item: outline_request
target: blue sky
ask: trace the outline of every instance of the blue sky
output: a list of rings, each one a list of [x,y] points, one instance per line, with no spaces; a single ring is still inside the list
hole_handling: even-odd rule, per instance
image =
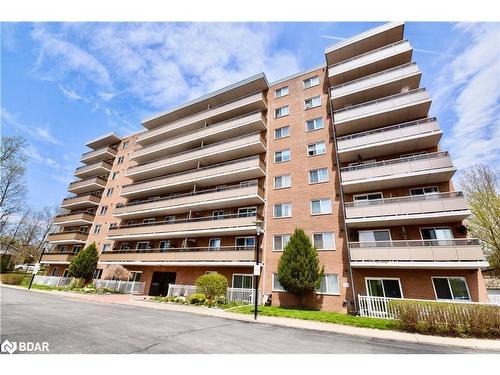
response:
[[[30,205],[38,207],[59,205],[62,198],[68,194],[66,190],[87,141],[111,130],[125,136],[140,129],[141,119],[264,70],[270,82],[324,63],[324,47],[380,24],[371,22],[333,22],[329,23],[127,23],[2,23],[1,28],[1,128],[3,135],[21,135],[29,141],[29,158],[27,178]],[[422,85],[429,89],[433,102],[430,113],[437,116],[445,133],[442,147],[450,152],[457,166],[467,166],[480,162],[499,166],[500,156],[500,76],[500,23],[417,23],[406,23],[405,35],[414,48],[414,58],[423,72]]]

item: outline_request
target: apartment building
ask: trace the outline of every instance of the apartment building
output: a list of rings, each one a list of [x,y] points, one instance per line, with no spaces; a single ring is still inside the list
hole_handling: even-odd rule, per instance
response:
[[[412,58],[412,46],[404,37],[404,23],[392,22],[326,48],[324,65],[269,84],[262,73],[147,119],[142,122],[145,131],[123,138],[111,133],[86,144],[92,150],[82,155],[83,166],[74,171],[78,180],[70,184],[71,195],[61,205],[67,212],[54,220],[62,229],[48,238],[54,249],[43,256],[42,262],[50,264],[49,275],[62,276],[73,255],[86,244],[96,242],[100,255],[96,279],[107,264],[122,264],[133,272],[132,280],[145,283],[145,294],[165,295],[170,284],[192,285],[198,276],[212,272],[224,274],[233,288],[251,288],[257,255],[263,266],[258,294],[269,296],[274,305],[292,305],[297,301],[278,284],[277,264],[291,234],[299,226],[311,237],[325,271],[320,288],[308,303],[326,310],[355,310],[362,295],[399,298],[487,301],[481,268],[487,266],[477,239],[468,238],[463,221],[470,213],[462,193],[454,190],[451,179],[456,170],[447,152],[439,148],[442,131],[437,120],[430,112],[431,100],[425,88],[420,87],[421,72]]]

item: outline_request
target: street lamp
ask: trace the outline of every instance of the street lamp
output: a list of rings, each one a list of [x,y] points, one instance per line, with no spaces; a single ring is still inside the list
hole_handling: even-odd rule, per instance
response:
[[[258,319],[257,318],[258,310],[258,290],[259,278],[261,271],[260,261],[259,257],[259,253],[261,241],[261,236],[264,232],[262,228],[262,223],[263,222],[259,221],[255,223],[257,227],[256,236],[257,238],[255,250],[255,255],[254,278],[254,320]]]

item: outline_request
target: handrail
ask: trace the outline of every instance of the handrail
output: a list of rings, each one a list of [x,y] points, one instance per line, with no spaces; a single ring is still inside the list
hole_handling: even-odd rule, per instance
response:
[[[247,134],[243,136],[237,136],[229,139],[225,139],[217,142],[202,146],[187,150],[182,151],[177,153],[166,156],[162,156],[144,163],[139,164],[135,166],[129,168],[128,171],[132,171],[162,160],[165,160],[179,157],[180,156],[202,150],[206,150],[224,143],[228,143],[232,141],[245,139],[260,133],[261,132],[255,132],[253,133]]]
[[[64,230],[66,231],[55,232],[49,233],[49,237],[51,235],[68,234],[77,233],[85,234],[89,234],[89,231],[71,230]]]
[[[75,255],[79,252],[78,251],[74,252],[70,250],[62,251],[51,250],[49,251],[44,252],[44,255],[56,254],[57,255]]]
[[[340,113],[345,111],[349,111],[353,109],[371,105],[375,103],[378,103],[387,101],[393,99],[397,97],[409,96],[419,92],[424,92],[427,90],[424,88],[418,88],[416,89],[410,90],[406,92],[394,94],[389,96],[387,96],[377,99],[368,101],[358,104],[339,109],[334,111],[334,114]]]
[[[66,214],[60,214],[55,216],[55,218],[70,216],[80,214],[85,214],[94,215],[95,217],[95,212],[91,212],[87,211],[83,210],[85,211],[77,211]]]
[[[185,193],[174,194],[163,197],[156,198],[152,198],[141,200],[124,203],[120,203],[116,205],[116,208],[126,207],[133,206],[146,203],[157,202],[175,199],[184,197],[200,195],[215,192],[226,191],[247,188],[245,187],[257,186],[263,190],[264,188],[258,184],[258,181],[251,181],[243,185],[239,184],[238,185],[224,186],[202,190]]]
[[[109,163],[105,161],[100,161],[92,164],[86,165],[81,166],[76,168],[75,172],[85,169],[91,169],[102,164],[108,165],[110,169],[112,168],[112,164]]]
[[[464,196],[462,191],[455,192],[451,192],[435,193],[430,194],[409,196],[389,198],[376,199],[372,200],[367,200],[348,202],[344,203],[346,208],[351,207],[359,207],[374,206],[379,205],[400,203],[409,202],[424,201],[444,199],[453,198],[460,198]]]
[[[479,239],[475,238],[463,238],[459,239],[451,239],[413,240],[406,240],[384,241],[377,241],[355,242],[348,242],[348,248],[359,248],[388,247],[392,248],[399,247],[415,247],[438,246],[463,246],[480,245]]]
[[[96,177],[92,177],[84,179],[73,181],[68,185],[71,186],[75,184],[80,183],[90,182],[94,180],[100,179],[106,182],[105,179],[100,176],[94,176]]]
[[[133,183],[125,185],[124,184],[122,188],[128,187],[134,185],[138,185],[143,183],[167,178],[182,175],[204,170],[220,167],[222,166],[234,164],[247,161],[252,160],[260,159],[259,155],[254,155],[252,156],[238,159],[234,159],[229,161],[213,164],[198,168],[194,168],[189,170],[178,172],[171,174],[150,178],[148,179],[138,180]]]
[[[381,71],[368,75],[352,80],[341,84],[330,87],[330,90],[334,90],[365,80],[369,79],[374,77],[383,75],[393,71],[401,70],[408,67],[414,65],[418,65],[414,61],[396,66],[385,70]]]
[[[66,196],[63,200],[78,198],[90,195],[100,197],[102,197],[102,191],[98,190],[96,191],[75,195],[70,195]]]
[[[357,170],[369,168],[380,167],[380,166],[396,164],[403,163],[411,161],[427,159],[436,158],[444,156],[448,156],[448,151],[443,151],[441,152],[426,153],[420,155],[404,157],[393,159],[385,160],[383,161],[357,165],[346,167],[341,168],[341,172]]]
[[[176,137],[166,140],[162,140],[155,143],[149,144],[143,147],[138,148],[132,155],[132,159],[136,155],[140,155],[141,151],[158,146],[160,143],[169,142],[173,142],[177,141],[182,138],[187,137],[193,134],[195,134],[207,129],[212,129],[216,128],[220,126],[221,127],[226,124],[240,119],[245,117],[249,117],[257,114],[261,114],[260,117],[267,126],[266,121],[262,114],[263,110],[258,110],[260,111],[255,111],[226,120],[209,125],[203,128],[198,129],[187,132],[180,135]]]
[[[110,228],[109,227],[110,231],[127,228],[143,227],[147,227],[163,225],[168,225],[182,223],[186,223],[204,221],[215,221],[229,219],[234,218],[255,217],[261,220],[264,218],[255,212],[249,213],[226,214],[219,216],[208,216],[192,218],[178,219],[167,221],[168,220],[148,223],[136,223],[132,224],[120,225],[116,227]]]
[[[84,153],[81,155],[81,160],[84,157],[93,153],[98,153],[104,151],[108,151],[108,149],[112,149],[116,151],[117,151],[117,148],[110,146],[104,146],[104,147],[94,150],[89,151]]]
[[[191,118],[206,112],[223,107],[223,106],[231,104],[240,100],[244,100],[256,95],[260,93],[262,98],[267,106],[267,98],[263,95],[263,91],[257,91],[253,93],[243,97],[237,97],[229,101],[220,104],[192,114],[192,115],[181,118],[168,123],[166,123],[146,132],[143,136],[139,136],[138,141],[139,142],[146,139],[153,137],[159,134],[163,133],[163,131],[158,131],[167,126],[174,124],[183,120],[191,117]]]
[[[110,254],[117,253],[121,254],[126,253],[158,253],[181,252],[193,252],[216,251],[254,251],[256,246],[220,246],[218,247],[199,247],[177,248],[173,247],[169,248],[163,248],[133,249],[117,249],[102,251],[102,254]]]
[[[400,41],[380,47],[376,49],[368,51],[362,54],[354,56],[350,58],[334,64],[328,66],[328,68],[332,68],[343,64],[354,60],[379,51],[382,50],[391,48],[395,46],[396,45],[403,44],[408,42],[408,38]]]
[[[338,142],[341,142],[347,140],[368,136],[373,134],[377,134],[398,129],[410,127],[421,124],[438,121],[436,117],[428,117],[428,118],[411,121],[398,124],[385,127],[367,131],[362,132],[348,135],[336,138]]]

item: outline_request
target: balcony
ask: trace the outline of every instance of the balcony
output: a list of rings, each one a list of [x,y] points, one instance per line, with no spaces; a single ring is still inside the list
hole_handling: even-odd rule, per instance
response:
[[[338,85],[355,79],[410,62],[412,57],[412,48],[410,44],[407,40],[402,40],[362,54],[329,66],[328,69],[329,85]]]
[[[134,199],[143,197],[169,193],[175,191],[190,190],[195,183],[199,187],[219,185],[240,181],[256,179],[265,176],[266,172],[265,162],[261,161],[259,156],[251,156],[253,157],[233,160],[200,168],[165,176],[139,181],[133,184],[123,185],[120,195],[129,199]]]
[[[203,144],[211,144],[247,134],[261,131],[266,129],[266,122],[262,112],[257,112],[252,114],[243,116],[220,123],[198,130],[193,131],[186,134],[141,148],[137,150],[132,154],[131,159],[135,160],[140,163],[160,157],[169,155],[196,148],[203,142]]]
[[[220,209],[230,207],[241,207],[258,205],[264,203],[264,189],[257,184],[256,182],[245,184],[239,184],[231,186],[225,186],[203,190],[182,194],[175,194],[171,196],[160,197],[128,203],[128,204],[117,205],[113,215],[123,219],[129,219],[148,216],[153,216],[168,215],[186,212],[190,210],[200,211]]]
[[[40,261],[40,263],[51,264],[69,264],[74,256],[77,254],[73,252],[69,252],[65,251],[67,252],[45,252],[42,257]]]
[[[88,232],[76,231],[61,231],[63,232],[50,233],[47,238],[49,243],[54,244],[85,244],[88,236]]]
[[[421,73],[416,63],[412,62],[366,76],[343,84],[334,86],[330,89],[332,106],[336,109],[361,103],[392,95],[406,91],[418,88],[420,83]]]
[[[99,206],[101,198],[101,194],[95,193],[89,193],[85,194],[79,195],[65,198],[60,207],[73,210],[79,210],[91,207]]]
[[[107,240],[138,240],[176,238],[176,237],[191,236],[206,237],[220,235],[234,235],[255,234],[257,229],[256,220],[262,220],[261,215],[253,214],[228,214],[215,218],[211,216],[186,219],[181,219],[170,221],[164,221],[145,224],[144,223],[138,224],[123,225],[110,229]]]
[[[448,192],[432,194],[374,200],[351,202],[345,204],[346,216],[346,224],[351,228],[356,228],[413,224],[431,224],[444,223],[454,221],[461,221],[467,218],[470,214],[467,204],[462,192]]]
[[[267,109],[267,102],[262,92],[259,92],[243,98],[238,98],[233,101],[191,115],[160,126],[141,135],[137,138],[137,143],[143,146],[161,141],[165,139],[174,137],[190,131],[203,129],[206,124],[214,124],[250,113],[257,111],[263,111]]]
[[[71,182],[69,186],[68,191],[75,194],[81,194],[97,190],[104,189],[107,181],[101,177],[94,177],[86,179],[72,182]]]
[[[407,157],[404,157],[377,162],[357,165],[341,168],[341,181],[344,192],[349,193],[365,191],[373,191],[406,186],[414,186],[449,181],[456,171],[447,152],[436,152]]]
[[[191,266],[197,264],[207,264],[233,266],[238,265],[250,265],[255,263],[255,249],[252,247],[240,247],[226,246],[228,247],[210,248],[206,247],[155,249],[142,249],[116,250],[103,252],[99,258],[99,262],[102,263],[143,264],[154,263],[178,265],[186,264]]]
[[[91,177],[105,175],[111,171],[112,165],[105,161],[101,161],[92,164],[79,167],[75,170],[75,176],[82,179]]]
[[[80,225],[87,225],[92,224],[95,216],[95,213],[84,211],[74,212],[68,214],[62,215],[57,215],[55,218],[53,223],[60,226],[75,225],[73,226]]]
[[[433,117],[421,120],[413,121],[350,135],[337,138],[337,146],[340,163],[357,161],[359,155],[365,160],[376,158],[386,155],[390,155],[402,153],[408,153],[414,150],[424,149],[437,146],[442,135],[437,118]]]
[[[411,121],[427,117],[431,102],[430,98],[426,90],[422,88],[359,104],[334,111],[334,125],[338,136],[360,132],[394,124]]]
[[[80,162],[87,164],[92,164],[97,162],[112,159],[116,157],[117,151],[115,148],[108,146],[101,148],[84,153],[81,157]]]
[[[452,268],[475,269],[488,266],[488,262],[484,258],[479,241],[476,239],[451,239],[449,240],[421,240],[399,241],[353,242],[349,242],[350,261],[352,267],[362,268]]]
[[[237,158],[245,157],[262,153],[266,151],[266,139],[259,133],[255,133],[246,136],[238,137],[198,148],[193,150],[189,150],[130,168],[126,172],[126,176],[134,180],[145,179],[195,168],[200,164],[207,165]]]

